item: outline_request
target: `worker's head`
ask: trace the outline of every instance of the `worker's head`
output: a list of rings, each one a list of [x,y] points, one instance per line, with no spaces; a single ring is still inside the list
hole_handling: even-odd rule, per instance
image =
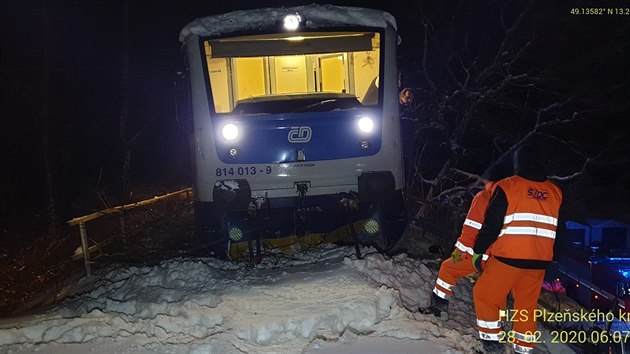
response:
[[[402,105],[410,105],[413,103],[414,99],[414,94],[411,88],[405,88],[400,92],[399,97],[399,103]]]
[[[485,183],[486,189],[490,189],[495,182],[513,175],[513,171],[512,164],[509,157],[500,159],[492,164],[486,169],[482,175],[482,178]]]
[[[538,174],[546,174],[546,164],[543,159],[538,145],[531,143],[526,143],[515,150],[513,158],[514,164],[514,173],[518,175],[529,172],[535,172]]]

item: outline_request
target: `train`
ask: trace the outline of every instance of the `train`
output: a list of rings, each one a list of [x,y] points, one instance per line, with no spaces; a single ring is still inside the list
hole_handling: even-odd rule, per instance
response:
[[[375,240],[388,249],[399,239],[407,223],[407,212],[405,208],[403,158],[399,114],[399,91],[396,51],[399,40],[395,18],[386,11],[364,8],[314,4],[305,6],[243,10],[198,18],[187,24],[179,33],[185,64],[180,77],[185,78],[186,100],[191,118],[191,142],[195,207],[195,230],[213,256],[233,259],[268,246],[288,249],[323,241],[369,242]]]

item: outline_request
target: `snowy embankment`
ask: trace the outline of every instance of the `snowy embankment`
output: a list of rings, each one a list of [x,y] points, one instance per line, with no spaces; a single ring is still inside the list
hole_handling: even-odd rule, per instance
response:
[[[434,261],[416,260],[402,254],[390,259],[365,247],[365,259],[356,259],[353,248],[330,246],[291,256],[268,256],[256,268],[249,268],[246,264],[225,262],[209,258],[195,259],[183,258],[164,261],[156,267],[116,267],[103,274],[92,290],[69,299],[56,308],[42,314],[0,322],[0,352],[29,352],[36,351],[74,353],[84,352],[259,353],[342,353],[361,352],[470,353],[480,346],[476,338],[474,313],[471,300],[472,283],[464,279],[455,287],[456,297],[452,304],[449,321],[443,322],[430,315],[421,315],[408,311],[427,304],[439,264]]]

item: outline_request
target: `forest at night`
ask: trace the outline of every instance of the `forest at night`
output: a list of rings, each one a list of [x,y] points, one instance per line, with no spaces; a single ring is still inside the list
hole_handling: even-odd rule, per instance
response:
[[[455,218],[464,216],[473,194],[480,188],[479,178],[490,165],[504,163],[518,146],[529,141],[541,146],[550,168],[549,177],[563,189],[567,217],[580,222],[592,217],[630,223],[630,19],[629,1],[454,1],[278,1],[274,0],[221,2],[196,0],[184,1],[161,0],[63,1],[27,0],[0,4],[2,50],[0,54],[1,148],[3,159],[0,186],[0,259],[17,268],[16,256],[38,242],[69,238],[68,219],[192,186],[191,147],[192,120],[178,104],[178,73],[184,70],[182,44],[178,39],[179,31],[195,18],[257,7],[284,7],[315,3],[366,7],[387,11],[396,19],[400,41],[397,52],[400,89],[409,88],[414,100],[400,106],[405,164],[405,193],[410,219],[433,232],[449,232],[455,228],[450,219],[437,216],[445,210]],[[602,13],[586,11],[600,7]]]

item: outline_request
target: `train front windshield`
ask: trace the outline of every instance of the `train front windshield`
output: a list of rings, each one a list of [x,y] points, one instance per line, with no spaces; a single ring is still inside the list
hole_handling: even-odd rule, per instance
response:
[[[266,114],[347,109],[379,106],[379,80],[381,63],[380,36],[378,32],[308,32],[299,33],[246,36],[233,38],[211,39],[203,41],[214,113]]]

